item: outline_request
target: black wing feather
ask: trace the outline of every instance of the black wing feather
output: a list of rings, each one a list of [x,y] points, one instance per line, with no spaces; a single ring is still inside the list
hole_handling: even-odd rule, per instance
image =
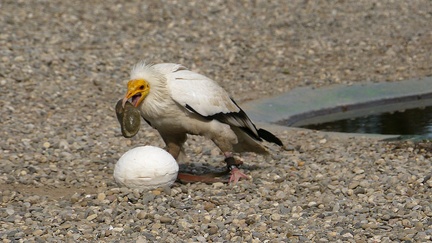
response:
[[[282,141],[273,134],[270,132],[266,130],[262,129],[258,129],[258,133],[260,137],[268,142],[271,142],[276,144],[280,146],[284,146],[283,145]]]
[[[218,113],[210,116],[204,116],[199,113],[188,104],[185,106],[188,110],[199,115],[205,119],[210,120],[214,119],[226,124],[233,126],[239,127],[246,133],[253,138],[259,141],[265,140],[269,142],[274,143],[280,146],[284,146],[280,139],[270,132],[266,130],[262,129],[257,129],[254,123],[250,119],[247,115],[236,103],[233,99],[231,99],[234,103],[240,110],[239,112],[222,113]],[[252,127],[247,125],[248,123],[252,125]]]

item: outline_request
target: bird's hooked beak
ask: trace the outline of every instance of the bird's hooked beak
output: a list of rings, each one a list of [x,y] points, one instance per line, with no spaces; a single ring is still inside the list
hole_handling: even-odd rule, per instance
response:
[[[127,85],[127,92],[122,102],[122,107],[124,107],[127,101],[130,99],[133,106],[138,107],[144,99],[148,94],[150,90],[150,88],[148,82],[142,79],[133,79],[135,80],[130,80]]]

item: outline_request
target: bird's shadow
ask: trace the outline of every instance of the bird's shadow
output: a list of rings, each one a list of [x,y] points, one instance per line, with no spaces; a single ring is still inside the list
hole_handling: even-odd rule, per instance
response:
[[[226,166],[216,166],[206,163],[180,163],[179,166],[179,172],[184,173],[189,173],[199,175],[213,173],[228,173],[227,168]],[[247,171],[251,171],[261,169],[265,167],[263,166],[242,164],[239,168]]]

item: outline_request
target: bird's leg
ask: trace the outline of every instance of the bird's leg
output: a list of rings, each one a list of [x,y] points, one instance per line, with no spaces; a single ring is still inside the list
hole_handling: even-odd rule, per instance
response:
[[[182,150],[182,147],[185,142],[187,138],[187,137],[185,133],[178,133],[174,134],[159,132],[166,145],[165,150],[173,156],[175,160],[177,160]]]
[[[167,143],[166,146],[165,150],[169,153],[177,160],[178,156],[179,157],[181,150],[181,146],[178,145],[178,144],[170,142],[171,143]]]
[[[245,174],[239,170],[239,166],[244,163],[241,162],[243,161],[237,161],[233,156],[231,152],[226,152],[224,153],[225,157],[225,161],[227,164],[227,168],[228,170],[231,174],[229,181],[229,183],[234,182],[232,183],[237,183],[241,178],[245,178],[249,179],[249,177]]]
[[[179,155],[181,155],[183,145],[187,138],[186,134],[168,134],[160,133],[166,145],[165,150],[172,155],[177,162],[180,162],[177,160],[181,159]],[[201,175],[197,175],[183,172],[179,172],[177,178],[178,181],[185,183],[196,182],[210,183],[221,182],[225,182],[221,179],[216,178],[214,177],[221,176],[217,173],[213,173]]]
[[[222,132],[216,131],[215,134],[219,134],[213,137],[212,140],[219,148],[223,153],[225,157],[225,162],[227,165],[227,169],[226,173],[230,173],[231,175],[229,179],[228,183],[236,183],[242,178],[250,178],[240,171],[239,167],[242,163],[242,161],[237,161],[234,157],[232,152],[233,150],[233,144],[238,143],[238,139],[234,132],[230,129],[226,129],[226,126],[221,129]],[[222,137],[223,132],[227,133]]]

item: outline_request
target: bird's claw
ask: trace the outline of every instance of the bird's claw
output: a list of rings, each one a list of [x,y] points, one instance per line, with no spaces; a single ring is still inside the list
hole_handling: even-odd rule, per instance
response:
[[[250,179],[249,176],[248,176],[242,172],[236,167],[233,167],[230,172],[231,174],[229,181],[229,183],[233,183],[235,184],[242,178]]]

